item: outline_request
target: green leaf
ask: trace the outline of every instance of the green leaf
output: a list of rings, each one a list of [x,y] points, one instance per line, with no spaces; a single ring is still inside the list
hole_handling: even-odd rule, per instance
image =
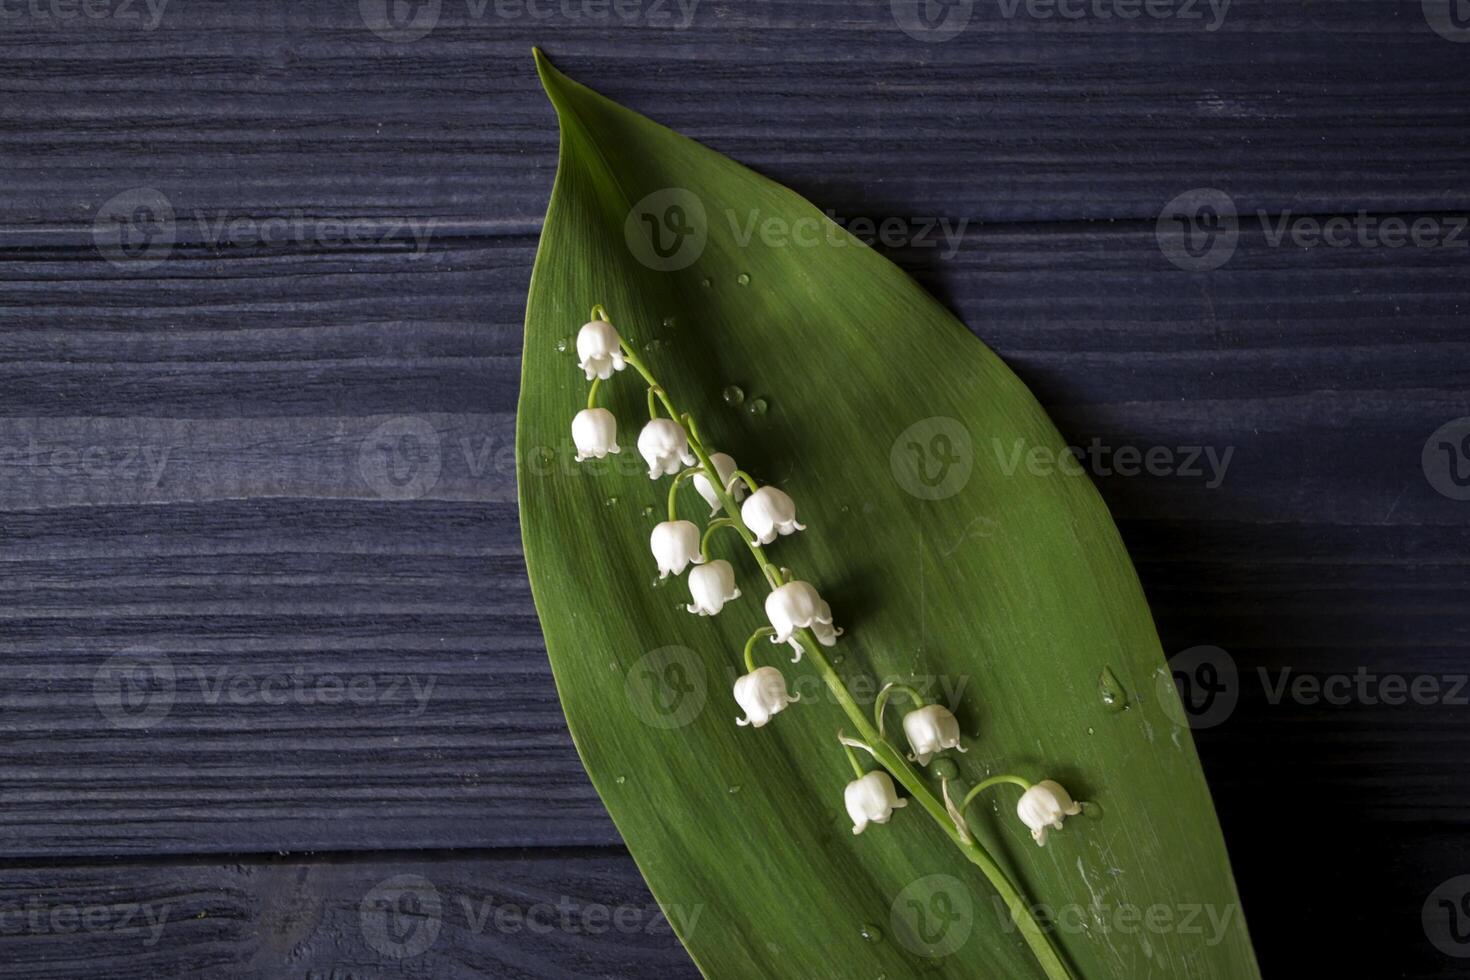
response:
[[[764,622],[765,582],[732,531],[716,532],[714,552],[734,562],[744,594],[711,619],[688,615],[684,578],[658,585],[647,538],[664,513],[668,480],[650,481],[633,445],[647,414],[644,385],[632,368],[602,384],[598,398],[618,416],[622,454],[574,464],[569,423],[588,398],[573,336],[599,302],[712,447],[731,453],[756,478],[785,488],[809,529],[769,545],[769,556],[819,588],[846,634],[826,653],[859,701],[870,706],[879,682],[903,680],[957,710],[970,752],[946,752],[923,776],[937,795],[936,770],[955,763],[961,791],[992,772],[1056,779],[1092,806],[1037,848],[1016,816],[1017,787],[988,789],[968,813],[971,830],[1027,899],[1052,911],[1052,938],[1076,977],[1256,978],[1258,973],[1211,799],[1136,576],[1107,511],[1085,474],[1046,462],[1064,457],[1065,443],[1030,393],[993,353],[901,272],[792,192],[570,81],[537,56],[542,79],[561,121],[561,159],[529,291],[517,432],[521,515],[528,568],[561,700],[585,767],[655,895],[699,967],[712,978],[1036,977],[1044,974],[994,889],[923,807],[911,805],[854,837],[842,800],[852,772],[834,736],[853,724],[820,680],[814,655],[793,666],[786,647],[757,644],[759,662],[779,667],[803,698],[760,729],[738,727],[731,691],[747,636]],[[689,486],[680,491],[680,515],[703,523],[709,510]],[[892,734],[907,703],[898,697],[886,716]]]

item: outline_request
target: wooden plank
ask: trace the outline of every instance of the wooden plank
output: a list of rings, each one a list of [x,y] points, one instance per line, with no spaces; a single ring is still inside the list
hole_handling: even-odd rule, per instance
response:
[[[520,564],[509,423],[518,384],[520,300],[533,242],[515,237],[441,243],[422,259],[392,249],[263,251],[220,257],[183,249],[141,274],[76,252],[21,253],[0,265],[0,485],[0,728],[10,736],[0,746],[0,853],[34,855],[615,843],[616,838],[567,741]],[[1452,819],[1467,799],[1443,774],[1443,747],[1458,740],[1451,703],[1422,709],[1269,702],[1281,671],[1452,676],[1461,668],[1468,509],[1431,486],[1419,462],[1424,441],[1446,420],[1469,414],[1463,322],[1467,285],[1451,249],[1298,249],[1271,245],[1261,229],[1247,229],[1229,263],[1208,274],[1172,267],[1147,225],[982,228],[948,259],[921,248],[896,253],[1031,382],[1076,446],[1108,451],[1090,467],[1130,543],[1171,653],[1206,643],[1226,648],[1241,670],[1240,708],[1228,724],[1199,733],[1210,777],[1221,800],[1253,795],[1262,764],[1284,779],[1304,767],[1320,774],[1334,806],[1390,821]],[[137,648],[167,659],[174,685],[167,713],[148,727],[121,727],[98,706],[96,684],[109,658]],[[311,685],[373,681],[376,700],[327,704],[313,694],[270,704],[260,691],[300,673]],[[1168,451],[1164,469],[1127,477],[1111,468],[1121,448]],[[157,675],[128,673],[132,708],[146,713]],[[1015,465],[1015,450],[977,438],[981,465]],[[632,512],[659,501],[635,478],[617,505]],[[686,383],[712,398],[728,380],[695,369]],[[698,324],[669,330],[672,356]],[[826,521],[838,533],[857,517],[833,512]]]
[[[558,851],[247,858],[0,866],[0,933],[7,976],[23,980],[72,980],[79,976],[148,980],[166,976],[297,977],[307,980],[364,980],[375,977],[618,978],[699,976],[668,929],[674,919],[698,929],[702,918],[719,914],[718,908],[657,908],[628,856],[612,849]],[[1384,834],[1382,826],[1337,819],[1322,822],[1312,834],[1284,835],[1279,821],[1242,819],[1226,809],[1226,829],[1243,838],[1290,847],[1292,870],[1334,901],[1302,902],[1300,889],[1281,887],[1279,870],[1250,874],[1263,859],[1237,849],[1244,902],[1263,964],[1306,975],[1448,980],[1462,976],[1457,943],[1439,899],[1457,900],[1465,894],[1457,880],[1470,866],[1465,837],[1450,828],[1409,825]],[[1212,909],[1166,909],[1167,917],[1144,920],[1143,912],[1103,906],[1104,920],[1138,930],[1149,920],[1203,932],[1233,911]],[[1381,937],[1376,943],[1302,943],[1299,936],[1334,932]],[[1058,908],[1055,921],[1066,923],[1071,911]]]
[[[221,219],[306,216],[436,219],[444,233],[530,231],[539,225],[553,170],[556,142],[551,113],[537,89],[528,49],[543,43],[572,75],[836,208],[843,217],[938,216],[988,221],[1148,218],[1186,188],[1216,186],[1271,212],[1433,211],[1470,206],[1464,162],[1469,130],[1460,85],[1463,49],[1432,30],[1420,4],[1332,3],[1289,8],[1259,0],[1235,0],[1218,18],[1206,0],[1165,4],[1200,16],[1062,17],[1032,3],[974,2],[964,31],[940,44],[914,39],[898,26],[903,2],[635,2],[633,18],[582,16],[580,3],[545,3],[534,17],[517,0],[442,0],[433,32],[407,43],[384,40],[367,28],[359,4],[304,0],[282,9],[114,0],[129,15],[68,20],[24,14],[9,20],[0,48],[9,70],[0,130],[0,226],[23,229],[22,240],[77,241],[105,201],[138,187],[159,189],[196,236]]]
[[[230,863],[177,862],[129,865],[12,866],[0,869],[0,934],[5,948],[5,976],[24,980],[69,980],[81,976],[152,980],[161,977],[297,977],[306,980],[346,980],[350,978],[471,976],[505,978],[588,976],[698,978],[670,927],[673,918],[696,929],[705,908],[659,910],[626,853],[590,850],[531,854],[387,856],[364,860],[250,858]]]

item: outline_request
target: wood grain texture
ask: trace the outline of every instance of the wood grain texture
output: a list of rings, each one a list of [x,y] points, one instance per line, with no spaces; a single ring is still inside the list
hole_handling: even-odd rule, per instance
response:
[[[47,978],[95,975],[126,980],[176,976],[320,980],[379,977],[481,976],[522,980],[556,977],[637,977],[651,972],[678,979],[699,977],[672,933],[669,919],[649,895],[630,858],[593,849],[538,853],[380,855],[364,860],[249,859],[227,863],[175,862],[123,869],[113,864],[78,864],[61,867],[13,866],[0,868],[0,938],[6,950],[6,978]],[[708,908],[669,909],[697,928]]]
[[[278,959],[296,879],[341,873],[302,858],[283,884],[252,890],[228,863],[233,853],[616,843],[567,739],[524,583],[504,436],[515,403],[523,297],[556,155],[552,113],[536,89],[528,47],[539,42],[574,76],[793,187],[841,218],[968,221],[958,247],[901,247],[892,253],[1019,371],[1076,445],[1234,449],[1221,481],[1170,471],[1132,477],[1094,472],[1137,563],[1169,653],[1209,644],[1229,651],[1240,671],[1239,706],[1226,722],[1196,732],[1266,971],[1429,978],[1459,975],[1418,926],[1420,907],[1438,882],[1469,870],[1462,818],[1470,799],[1462,705],[1313,704],[1270,696],[1283,671],[1453,679],[1465,673],[1468,503],[1436,493],[1420,466],[1423,444],[1441,424],[1470,414],[1465,249],[1272,246],[1257,214],[1463,217],[1469,207],[1464,46],[1435,35],[1417,3],[1234,4],[1217,32],[1179,21],[1038,20],[979,3],[965,32],[938,45],[907,38],[884,2],[701,3],[689,28],[483,15],[446,0],[439,26],[423,40],[390,44],[366,30],[357,4],[170,2],[157,26],[23,16],[0,32],[0,492],[0,854],[29,863],[0,871],[8,891],[248,896],[165,946],[4,939],[6,975],[70,978],[100,962],[116,976],[250,975],[409,976],[423,960],[394,961],[364,947],[354,905],[375,882],[439,859],[372,855],[339,886],[306,886],[336,900],[305,960]],[[469,936],[433,976],[679,976],[666,949],[568,938],[551,957]],[[1186,273],[1160,254],[1154,224],[1165,201],[1192,187],[1221,187],[1242,213],[1240,247],[1221,270]],[[258,681],[300,668],[312,677],[411,677],[436,686],[427,702],[232,704],[198,683],[237,673]],[[108,657],[137,647],[165,653],[176,674],[170,712],[150,728],[117,729],[97,706],[96,673]],[[144,270],[99,259],[93,232],[103,204],[139,187],[160,190],[178,219],[165,262]],[[423,419],[438,436],[439,475],[428,488],[385,480],[369,440],[392,419]],[[1283,881],[1330,881],[1340,903],[1303,908]],[[285,243],[262,245],[218,225],[286,220]],[[315,218],[368,220],[361,243],[337,243]],[[468,892],[504,873],[492,855],[462,870]],[[575,850],[544,876],[597,879]],[[624,867],[604,894],[635,902],[642,887]],[[1283,793],[1305,809],[1300,827],[1279,821]],[[128,707],[145,712],[156,689],[140,682]]]

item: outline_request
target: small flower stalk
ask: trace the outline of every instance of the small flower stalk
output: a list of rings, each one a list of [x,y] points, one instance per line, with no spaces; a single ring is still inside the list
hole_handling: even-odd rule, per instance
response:
[[[955,769],[923,771],[941,752],[966,752],[957,718],[949,707],[928,703],[914,688],[890,683],[876,697],[871,723],[822,650],[835,646],[843,631],[834,624],[833,610],[814,585],[768,560],[764,548],[807,529],[797,518],[797,501],[782,488],[757,483],[730,455],[707,444],[691,415],[680,412],[631,344],[617,331],[603,306],[596,306],[575,339],[578,366],[590,384],[586,405],[570,422],[576,461],[596,460],[620,452],[617,418],[597,403],[600,386],[630,366],[647,386],[648,420],[637,435],[636,446],[652,480],[670,477],[666,517],[651,529],[648,545],[661,580],[688,573],[688,614],[703,618],[737,614],[726,607],[741,596],[734,563],[711,552],[717,533],[729,527],[755,562],[768,589],[763,605],[765,623],[754,630],[744,647],[745,672],[734,681],[732,695],[744,715],[734,718],[739,728],[762,729],[801,697],[790,693],[782,670],[755,663],[760,639],[792,648],[794,665],[809,653],[806,670],[814,671],[863,737],[854,740],[838,733],[854,777],[843,786],[843,802],[856,837],[873,824],[885,825],[914,798],[921,802],[918,812],[939,822],[964,857],[979,869],[1015,914],[1018,928],[1049,980],[1075,980],[1046,933],[1026,910],[1031,906],[965,823],[965,810],[981,792],[1009,783],[1022,789],[1015,813],[1039,846],[1082,808],[1061,785],[1049,779],[1034,784],[1014,775],[988,776],[958,801],[952,792]],[[892,696],[902,692],[914,704],[901,718],[907,752],[885,734],[885,707]],[[706,529],[678,516],[678,490],[688,482],[710,510]],[[867,771],[854,750],[866,751],[878,768]],[[939,778],[938,791],[925,779]],[[729,534],[718,540],[733,547]]]

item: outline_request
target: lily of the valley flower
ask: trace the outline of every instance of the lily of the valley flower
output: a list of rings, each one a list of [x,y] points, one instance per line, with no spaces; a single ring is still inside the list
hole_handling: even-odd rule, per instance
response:
[[[716,470],[723,488],[738,502],[743,498],[746,488],[734,475],[737,468],[736,461],[728,454],[716,452],[710,456],[710,460]],[[721,502],[714,487],[702,472],[693,476],[693,483],[696,490],[710,506],[710,516],[717,514],[721,508]]]
[[[737,725],[760,728],[789,704],[800,700],[800,695],[788,695],[785,678],[778,669],[769,666],[761,667],[737,679],[733,689],[735,699],[748,715],[745,719],[737,719]]]
[[[893,781],[886,772],[873,771],[847,784],[844,794],[846,809],[854,824],[853,835],[861,834],[871,822],[886,825],[894,809],[906,807],[908,800],[898,798]]]
[[[704,616],[717,615],[726,602],[740,596],[741,592],[736,586],[733,566],[725,559],[716,559],[691,570],[688,581],[693,603],[686,606],[688,612]]]
[[[671,419],[657,418],[649,421],[640,432],[637,442],[638,449],[648,466],[650,479],[657,479],[662,476],[678,474],[682,466],[694,465],[696,459],[689,449],[687,435],[682,427]]]
[[[962,752],[966,751],[960,744],[960,732],[958,720],[949,709],[939,704],[931,704],[906,713],[903,719],[903,728],[913,750],[909,758],[926,767],[933,755],[946,749],[957,748]]]
[[[788,535],[806,527],[797,521],[794,501],[784,492],[772,486],[763,486],[752,493],[742,506],[741,511],[742,520],[761,544],[770,544],[778,535]]]
[[[576,345],[580,368],[584,370],[587,381],[596,378],[606,380],[626,366],[618,331],[609,323],[602,320],[594,320],[587,323],[579,330]]]
[[[793,662],[799,661],[802,653],[800,642],[794,635],[798,628],[811,628],[822,646],[832,646],[843,631],[833,626],[830,607],[809,583],[793,580],[772,591],[765,600],[765,611],[774,631],[772,643],[788,643],[797,651]]]
[[[572,422],[572,437],[578,451],[575,460],[582,461],[592,457],[600,459],[611,453],[617,453],[621,450],[616,441],[616,417],[605,408],[588,408],[577,413]]]
[[[698,527],[690,521],[679,520],[662,522],[655,526],[650,537],[651,550],[656,560],[661,578],[666,578],[669,574],[680,575],[690,563],[699,564],[703,561],[699,548],[700,536]]]
[[[1044,845],[1048,828],[1062,830],[1064,817],[1081,814],[1081,808],[1061,785],[1051,780],[1043,780],[1033,786],[1023,794],[1017,806],[1017,813],[1022,822],[1028,826],[1038,845]]]

